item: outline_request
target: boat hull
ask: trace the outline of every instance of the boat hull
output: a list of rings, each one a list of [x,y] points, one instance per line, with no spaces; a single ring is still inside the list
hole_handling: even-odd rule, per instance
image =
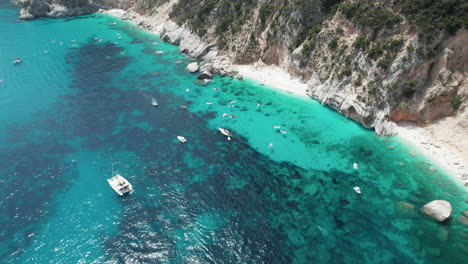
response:
[[[107,180],[109,184],[112,188],[119,196],[123,196],[127,194],[131,194],[133,192],[133,188],[131,184],[123,177],[119,175],[116,175],[111,178],[107,179]]]

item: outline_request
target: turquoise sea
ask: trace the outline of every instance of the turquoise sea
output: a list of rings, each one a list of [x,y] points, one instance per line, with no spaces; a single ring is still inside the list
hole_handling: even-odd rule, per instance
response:
[[[177,47],[163,42],[156,36],[131,28],[135,25],[100,14],[64,19],[44,19],[27,22],[17,21],[18,9],[4,0],[0,0],[0,159],[0,263],[373,263],[465,263],[468,258],[468,227],[457,219],[468,206],[468,191],[434,166],[429,157],[408,155],[413,150],[394,138],[383,138],[310,99],[298,98],[247,80],[241,81],[217,77],[205,87],[195,83],[196,76],[184,71],[191,60],[178,52]],[[433,199],[445,199],[453,205],[453,217],[445,223],[437,224],[424,217],[419,208]],[[133,184],[135,192],[123,198],[116,195],[107,183],[113,161],[115,169]],[[217,131],[217,126],[233,130],[233,140],[229,141]],[[159,99],[159,108],[151,107],[151,96]],[[176,139],[179,134],[189,141],[183,145]],[[18,56],[25,60],[19,65],[11,64]],[[281,126],[287,133],[280,133],[274,126]],[[353,170],[353,162],[359,163],[359,170]],[[360,186],[361,194],[354,192],[354,186]]]

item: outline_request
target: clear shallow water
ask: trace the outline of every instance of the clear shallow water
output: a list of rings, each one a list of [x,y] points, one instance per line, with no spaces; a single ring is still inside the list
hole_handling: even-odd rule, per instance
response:
[[[467,207],[467,192],[440,171],[432,172],[427,157],[408,155],[412,151],[394,139],[378,138],[371,132],[313,101],[289,96],[250,82],[217,78],[207,86],[194,85],[195,76],[184,72],[188,60],[177,49],[142,31],[131,29],[132,25],[99,14],[70,19],[17,22],[17,9],[0,9],[0,18],[0,93],[0,189],[4,196],[0,203],[0,263],[382,263],[462,263],[468,256],[468,229],[456,220]],[[447,199],[455,209],[452,220],[442,226],[427,220],[419,212],[420,206],[434,199]],[[136,191],[130,196],[119,199],[104,180],[110,176],[112,161],[120,162],[114,167],[132,182]],[[229,142],[215,129],[220,126],[234,130],[233,140]],[[156,96],[161,104],[157,109],[151,106],[151,96]],[[183,135],[189,140],[185,145],[177,142],[176,135]],[[22,64],[14,66],[11,61],[17,57],[26,59]],[[354,193],[353,186],[360,186],[363,194]],[[281,126],[287,133],[279,133],[273,126]],[[359,163],[359,170],[352,170],[353,161]],[[156,55],[155,50],[164,50],[164,55]],[[187,105],[189,110],[180,109],[178,105]],[[274,145],[273,151],[267,147],[271,141]],[[223,117],[224,112],[236,118]]]

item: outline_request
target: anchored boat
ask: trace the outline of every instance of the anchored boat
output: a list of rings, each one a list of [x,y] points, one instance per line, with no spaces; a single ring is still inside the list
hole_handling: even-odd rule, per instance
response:
[[[152,96],[151,100],[152,98],[152,105],[155,107],[159,106],[158,105],[158,101],[154,98]]]
[[[228,130],[223,128],[218,128],[221,133],[226,136],[228,140],[231,140],[232,133]]]
[[[133,192],[133,188],[129,181],[123,177],[119,174],[116,174],[116,175],[108,179],[107,180],[109,184],[116,193],[120,196],[127,195],[125,194],[130,194]],[[113,167],[112,169],[112,176],[113,174]]]
[[[120,196],[121,196],[132,193],[133,192],[133,188],[129,181],[125,179],[125,178],[118,174],[111,178],[107,179],[108,182],[115,192]]]

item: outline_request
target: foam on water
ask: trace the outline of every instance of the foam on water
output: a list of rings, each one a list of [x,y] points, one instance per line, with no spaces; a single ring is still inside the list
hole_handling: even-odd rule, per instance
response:
[[[133,28],[132,24],[99,14],[76,18],[17,22],[17,9],[0,9],[0,78],[5,80],[0,86],[0,190],[4,195],[0,202],[0,263],[7,263],[365,263],[462,263],[467,257],[468,228],[457,218],[466,207],[467,192],[440,171],[433,171],[427,157],[409,155],[410,149],[394,138],[382,138],[310,99],[293,97],[246,80],[240,81],[217,77],[205,87],[194,84],[195,76],[185,72],[185,67],[191,60],[178,53],[177,47],[161,42],[158,37]],[[420,206],[434,199],[445,199],[452,203],[454,214],[451,220],[441,225],[428,220],[419,211]],[[135,193],[120,199],[106,184],[114,161],[116,169],[134,185]],[[233,141],[228,141],[217,130],[218,126],[233,130]],[[11,63],[17,56],[26,59],[16,67]],[[151,96],[160,102],[157,108],[151,107]],[[186,136],[188,142],[181,144],[176,135]],[[354,192],[354,186],[360,186],[361,194]],[[280,133],[275,126],[280,126],[287,134]],[[353,169],[353,162],[359,163],[359,170]]]

